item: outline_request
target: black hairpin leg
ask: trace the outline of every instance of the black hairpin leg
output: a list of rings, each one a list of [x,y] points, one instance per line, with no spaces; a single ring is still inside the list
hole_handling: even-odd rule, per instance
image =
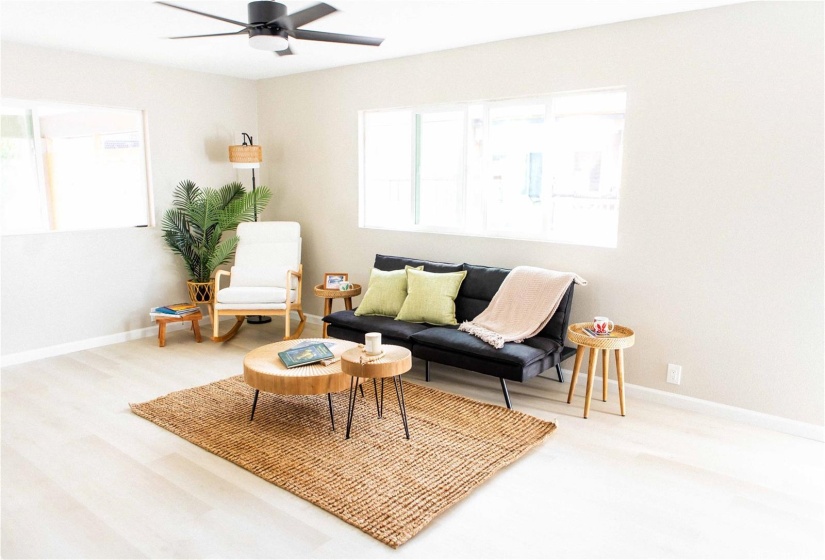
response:
[[[381,378],[380,405],[379,403],[379,399],[377,383],[377,379],[373,377],[373,382],[375,394],[376,404],[378,417],[380,420],[383,416],[384,387],[384,378]]]
[[[360,392],[362,397],[366,396],[364,394],[364,392],[363,385],[359,385]]]
[[[328,396],[328,400],[330,416],[332,426],[332,430],[335,431],[335,425],[334,420],[333,407],[331,393],[328,393],[327,396]]]
[[[425,361],[425,381],[428,382],[430,381],[430,373],[429,364],[430,366],[429,360]]]
[[[347,422],[346,439],[350,439],[350,434],[352,422],[354,414],[355,405],[357,394],[356,388],[358,385],[359,377],[353,377],[351,382],[348,405],[348,415]]]
[[[561,364],[556,364],[556,368],[559,382],[564,383],[564,379],[560,365]]]
[[[405,405],[405,401],[403,391],[403,386],[401,376],[393,376],[393,381],[395,388],[405,431],[406,439],[410,439],[408,424]]]
[[[506,384],[504,378],[500,378],[501,385],[503,392],[507,408],[512,409],[510,398]]]
[[[377,379],[373,377],[373,382],[375,397],[376,406],[378,418],[380,419],[382,414],[381,406],[379,403],[379,398],[377,384]]]
[[[254,415],[256,407],[259,394],[259,390],[257,388],[255,391],[253,402],[252,410],[250,418],[250,422],[254,419]]]

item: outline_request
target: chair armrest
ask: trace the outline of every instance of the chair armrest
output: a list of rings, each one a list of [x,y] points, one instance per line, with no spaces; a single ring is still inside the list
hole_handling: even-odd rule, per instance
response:
[[[224,270],[219,270],[216,274],[214,278],[215,284],[215,297],[220,288],[220,280],[221,276],[229,276],[232,274],[228,271]]]
[[[298,281],[297,289],[297,295],[296,299],[295,304],[301,304],[302,280],[302,264],[299,264],[297,271],[291,270],[287,270],[286,281],[286,286],[289,286],[291,291],[291,277],[295,277]],[[287,301],[287,309],[291,308],[290,302],[290,298],[288,296]]]

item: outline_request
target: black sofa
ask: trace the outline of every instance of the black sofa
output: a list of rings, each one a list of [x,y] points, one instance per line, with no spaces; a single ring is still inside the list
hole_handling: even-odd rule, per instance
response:
[[[328,325],[329,336],[363,344],[366,332],[380,332],[384,343],[406,347],[411,350],[413,356],[426,361],[426,380],[429,381],[429,361],[499,377],[507,408],[512,408],[505,380],[524,382],[555,366],[559,382],[563,382],[560,363],[575,354],[575,349],[565,346],[566,335],[572,304],[573,288],[571,284],[552,318],[539,334],[520,343],[507,342],[502,349],[497,349],[469,333],[458,331],[456,326],[437,326],[399,321],[389,317],[373,316],[356,316],[353,310],[338,311],[322,318]],[[392,256],[376,255],[374,267],[385,271],[402,269],[407,265],[414,267],[423,266],[425,271],[439,273],[462,271],[467,272],[455,301],[457,322],[470,321],[486,308],[509,272],[505,269],[467,264],[444,263]]]

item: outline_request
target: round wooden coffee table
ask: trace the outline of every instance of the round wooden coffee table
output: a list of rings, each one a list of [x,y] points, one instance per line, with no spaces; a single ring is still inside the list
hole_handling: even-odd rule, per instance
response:
[[[401,375],[410,370],[412,365],[411,352],[403,347],[385,344],[381,346],[384,354],[377,358],[367,355],[361,346],[345,351],[341,357],[341,368],[344,373],[351,376],[346,439],[349,439],[355,407],[356,388],[363,378],[372,378],[376,395],[376,403],[379,418],[382,417],[383,407],[384,379],[391,376],[395,388],[407,440],[410,438],[405,405]],[[381,379],[381,401],[379,406],[376,379]]]
[[[343,299],[346,310],[352,310],[352,298],[361,294],[361,285],[357,284],[353,284],[352,290],[325,289],[322,283],[314,287],[314,292],[316,296],[324,298],[324,316],[329,315],[332,311],[332,303],[334,299]],[[323,337],[327,338],[327,330],[328,324],[323,322]]]
[[[250,422],[254,417],[255,410],[260,391],[286,395],[316,395],[327,393],[332,426],[335,430],[331,394],[342,391],[351,386],[352,377],[342,372],[340,360],[327,366],[317,363],[287,369],[277,354],[303,342],[334,342],[336,346],[331,349],[339,356],[341,352],[357,347],[357,343],[335,339],[298,339],[278,342],[260,347],[249,352],[245,357],[243,362],[245,382],[255,389]]]
[[[602,387],[603,391],[602,400],[606,402],[607,392],[609,350],[614,350],[615,357],[621,416],[625,416],[624,373],[623,349],[633,346],[635,339],[635,334],[633,330],[625,326],[617,325],[609,336],[591,336],[582,329],[586,327],[592,328],[593,322],[571,324],[568,329],[568,339],[578,345],[567,402],[571,403],[585,348],[590,348],[587,384],[583,417],[588,418],[597,361],[597,350],[601,350],[602,358]]]

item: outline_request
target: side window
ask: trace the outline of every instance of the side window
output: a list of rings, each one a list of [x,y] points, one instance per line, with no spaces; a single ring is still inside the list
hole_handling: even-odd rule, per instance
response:
[[[135,110],[3,100],[0,139],[0,162],[2,166],[2,235],[10,234],[149,226],[152,214],[143,111]]]

